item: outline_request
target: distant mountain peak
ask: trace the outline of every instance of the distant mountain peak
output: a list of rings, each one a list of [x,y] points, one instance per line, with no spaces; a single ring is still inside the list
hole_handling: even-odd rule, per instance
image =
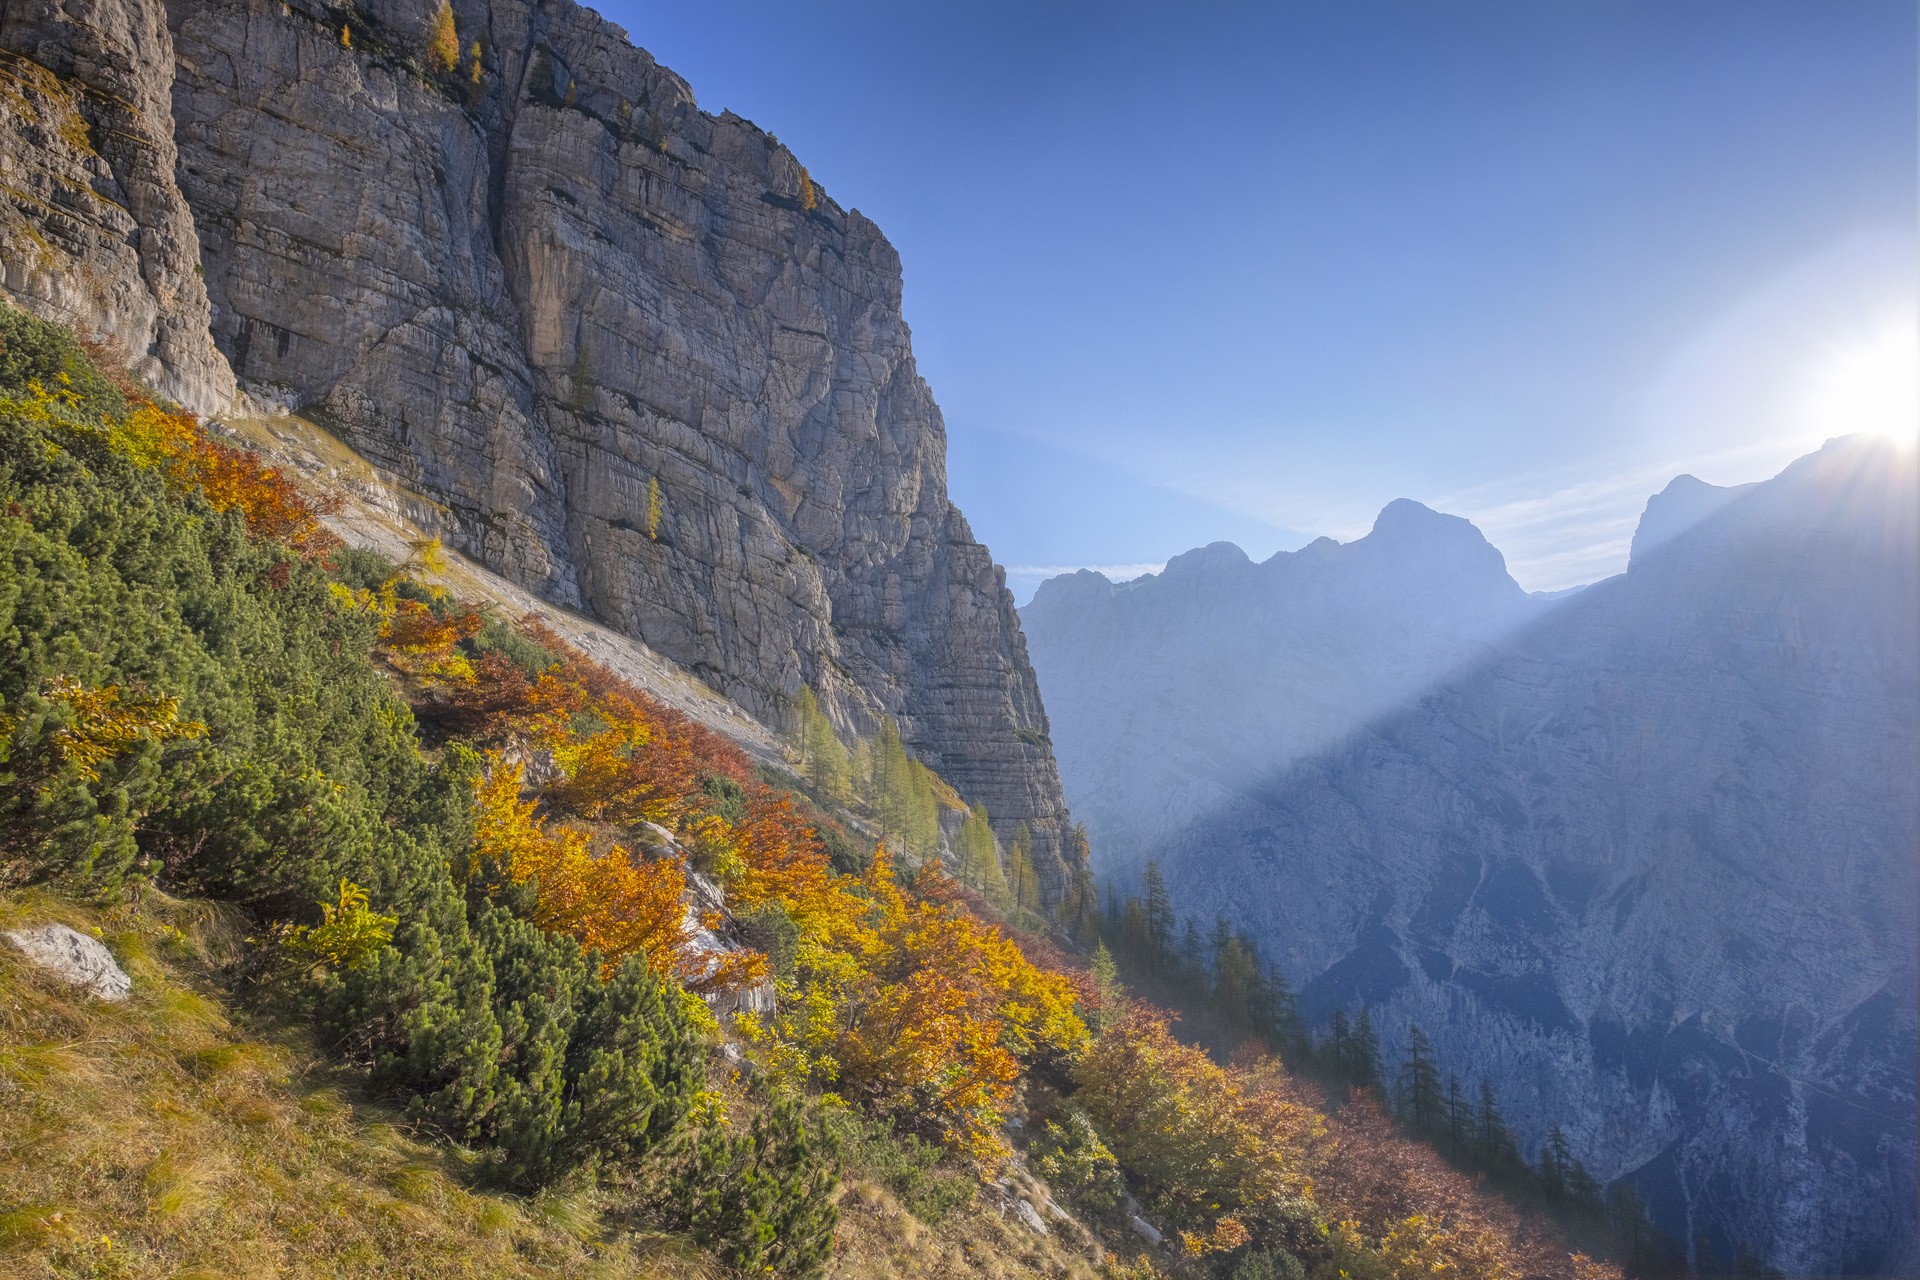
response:
[[[1253,564],[1243,549],[1231,541],[1217,541],[1170,558],[1161,577],[1172,577],[1195,573],[1215,572]]]

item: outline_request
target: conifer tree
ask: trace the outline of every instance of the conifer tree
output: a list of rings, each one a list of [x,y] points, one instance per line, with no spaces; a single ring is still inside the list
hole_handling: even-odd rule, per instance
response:
[[[1040,916],[1041,906],[1038,878],[1031,857],[1032,837],[1027,824],[1023,822],[1017,825],[1008,853],[1006,873],[1015,917],[1025,921],[1037,920]]]
[[[1478,1128],[1478,1155],[1483,1166],[1496,1173],[1509,1174],[1524,1166],[1511,1131],[1500,1114],[1491,1084],[1483,1078],[1481,1083]]]
[[[1352,1077],[1352,1034],[1349,1020],[1344,1010],[1335,1010],[1329,1020],[1328,1034],[1322,1046],[1322,1054],[1334,1075],[1343,1081],[1350,1081]]]
[[[924,859],[933,855],[939,848],[939,806],[934,791],[932,770],[916,759],[909,759],[907,771],[910,785],[908,801],[908,834],[909,846],[918,857]]]
[[[839,1174],[837,1145],[817,1117],[809,1116],[800,1100],[786,1097],[767,1113],[755,1116],[746,1134],[731,1134],[722,1121],[705,1125],[674,1178],[674,1198],[694,1239],[715,1250],[726,1263],[748,1274],[815,1275],[830,1257],[838,1213],[833,1197]]]
[[[811,686],[803,686],[796,702],[795,719],[795,736],[802,753],[803,765],[807,778],[827,798],[843,800],[850,798],[850,763],[846,751]]]
[[[1410,1028],[1407,1060],[1401,1070],[1399,1082],[1404,1115],[1417,1131],[1428,1133],[1443,1122],[1445,1105],[1431,1044],[1421,1028],[1415,1025]]]
[[[1074,940],[1084,946],[1098,936],[1101,926],[1097,888],[1090,865],[1090,843],[1084,826],[1076,824],[1067,837],[1066,861],[1070,871],[1065,893],[1058,909],[1060,921]]]
[[[1122,953],[1129,966],[1149,971],[1153,966],[1153,952],[1151,946],[1151,936],[1143,903],[1139,897],[1128,896],[1125,901],[1121,931]]]
[[[1205,960],[1201,938],[1198,929],[1191,917],[1185,919],[1178,951],[1178,965],[1189,974],[1203,977]]]
[[[983,805],[976,804],[972,807],[959,835],[960,881],[979,892],[998,910],[1004,914],[1014,907],[1014,898],[1003,872],[989,818]]]
[[[459,62],[461,49],[450,0],[441,0],[430,23],[427,53],[429,62],[438,70],[449,73],[456,69]]]
[[[1120,1019],[1125,1014],[1125,993],[1114,958],[1105,943],[1101,942],[1096,947],[1092,960],[1092,972],[1096,1005],[1089,1019],[1096,1031],[1101,1031]]]
[[[1285,1059],[1296,1063],[1305,1056],[1308,1045],[1306,1033],[1291,985],[1279,970],[1270,965],[1260,965],[1254,1001],[1253,1024],[1255,1033],[1280,1052]]]
[[[1214,995],[1216,1004],[1226,1025],[1232,1031],[1243,1034],[1251,1030],[1253,998],[1259,975],[1255,956],[1245,941],[1237,936],[1230,938],[1217,954]]]
[[[1447,1087],[1446,1110],[1446,1131],[1454,1153],[1466,1152],[1469,1137],[1473,1130],[1473,1121],[1457,1076],[1450,1074]]]
[[[1576,1158],[1571,1161],[1566,1177],[1567,1194],[1577,1208],[1584,1212],[1596,1212],[1604,1209],[1602,1190],[1598,1182],[1582,1161]]]
[[[1145,931],[1146,960],[1149,967],[1156,972],[1164,971],[1171,956],[1175,919],[1169,893],[1157,861],[1148,859],[1142,873],[1142,903]]]
[[[1556,1124],[1551,1129],[1541,1147],[1538,1179],[1544,1192],[1550,1200],[1558,1201],[1566,1195],[1568,1178],[1572,1163],[1570,1147],[1562,1129]]]
[[[1352,1040],[1350,1081],[1356,1087],[1369,1090],[1378,1095],[1383,1093],[1379,1041],[1368,1011],[1363,1007],[1354,1028]]]

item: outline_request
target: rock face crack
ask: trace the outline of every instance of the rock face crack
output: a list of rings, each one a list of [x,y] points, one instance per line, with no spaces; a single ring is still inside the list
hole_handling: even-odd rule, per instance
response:
[[[15,125],[0,144],[1,179],[42,199],[109,180],[129,196],[125,212],[92,197],[62,217],[15,198],[0,210],[8,295],[37,312],[112,336],[162,390],[207,413],[225,408],[237,383],[261,398],[302,407],[388,476],[426,499],[421,514],[450,543],[551,602],[589,612],[699,673],[770,726],[782,724],[806,684],[845,734],[873,734],[882,716],[896,717],[907,744],[1010,833],[1027,823],[1044,896],[1056,901],[1069,880],[1067,818],[1038,693],[1003,576],[946,496],[944,425],[910,351],[897,253],[872,223],[818,192],[790,151],[743,118],[699,112],[688,86],[597,15],[566,0],[455,0],[462,49],[480,45],[480,74],[434,75],[421,57],[434,0],[357,0],[352,47],[309,5],[236,0],[17,0],[0,21],[0,50],[34,61],[29,92],[0,96]],[[138,106],[105,123],[140,141],[90,149],[84,129],[37,127],[40,120],[94,120],[102,92]],[[656,485],[665,511],[655,538],[641,515]]]

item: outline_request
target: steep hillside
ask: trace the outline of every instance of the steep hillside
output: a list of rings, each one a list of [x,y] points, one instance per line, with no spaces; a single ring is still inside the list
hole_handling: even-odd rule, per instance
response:
[[[1091,974],[1022,929],[1034,898],[968,890],[970,869],[1021,884],[1019,846],[1001,853],[976,809],[952,848],[895,855],[847,810],[824,811],[715,730],[726,710],[666,681],[683,713],[621,674],[664,680],[651,655],[571,624],[621,666],[596,662],[553,627],[446,591],[477,576],[409,539],[402,562],[334,537],[377,512],[327,509],[317,494],[85,354],[67,331],[0,308],[0,831],[0,1269],[10,1275],[379,1274],[1024,1275],[1234,1280],[1256,1277],[1619,1280],[1399,1135],[1367,1098],[1336,1113],[1255,1043],[1223,1067],[1128,997],[1098,953]],[[937,781],[885,734],[851,804],[877,818]]]
[[[1728,1260],[1743,1245],[1790,1275],[1906,1275],[1915,1272],[1915,951],[1920,880],[1920,685],[1913,456],[1855,438],[1836,442],[1764,484],[1728,494],[1687,478],[1653,502],[1629,572],[1589,588],[1492,646],[1490,654],[1321,751],[1278,768],[1169,840],[1162,852],[1177,908],[1205,920],[1220,912],[1256,937],[1301,989],[1308,1015],[1370,1007],[1392,1062],[1415,1023],[1432,1038],[1443,1071],[1490,1080],[1529,1149],[1557,1122],[1596,1174],[1633,1179],[1673,1237]]]
[[[1116,585],[1089,571],[1046,581],[1022,613],[1034,661],[1046,691],[1057,752],[1074,812],[1090,829],[1097,869],[1129,883],[1167,839],[1278,769],[1340,743],[1373,717],[1393,710],[1541,611],[1507,574],[1503,559],[1469,522],[1402,500],[1383,509],[1370,535],[1345,545],[1326,539],[1255,565],[1234,545],[1220,542],[1172,559],[1163,573]]]
[[[413,495],[412,516],[520,585],[634,635],[770,725],[784,725],[803,686],[814,688],[843,734],[872,736],[882,716],[896,716],[908,746],[1009,833],[1027,823],[1044,897],[1057,902],[1071,878],[1065,808],[1018,622],[1000,572],[946,496],[944,425],[910,352],[897,256],[875,225],[831,199],[777,140],[743,119],[699,112],[689,88],[593,12],[564,0],[459,0],[452,40],[435,52],[436,0],[18,0],[0,19],[8,199],[0,204],[7,293],[28,309],[109,340],[149,382],[201,413],[227,411],[237,385],[260,401],[307,412]]]

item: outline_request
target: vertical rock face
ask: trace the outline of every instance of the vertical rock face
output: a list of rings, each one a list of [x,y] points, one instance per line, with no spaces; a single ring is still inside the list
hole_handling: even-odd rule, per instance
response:
[[[223,412],[234,400],[234,376],[211,340],[192,214],[176,183],[170,104],[172,73],[171,43],[163,0],[9,0],[0,10],[0,209],[0,280],[15,303],[105,344],[160,392],[202,413]]]
[[[211,313],[194,312],[249,392],[318,418],[418,497],[412,514],[511,578],[642,638],[772,724],[808,683],[845,730],[870,734],[883,714],[897,716],[908,745],[1005,827],[1027,822],[1047,895],[1065,885],[1065,813],[1038,692],[1003,575],[946,496],[944,424],[911,355],[897,255],[873,223],[826,196],[786,148],[744,119],[700,113],[687,86],[595,14],[565,0],[455,0],[461,62],[447,70],[428,55],[433,0],[169,0],[166,26],[131,42],[162,89],[144,119],[159,139],[179,143],[178,180],[197,233]],[[60,79],[43,54],[124,20],[157,22],[160,0],[93,0],[86,13],[58,14],[48,29],[8,28],[9,47]],[[77,255],[102,278],[125,280],[129,268],[106,250]],[[134,208],[127,226],[154,235]]]
[[[1255,936],[1299,986],[1309,1016],[1369,1006],[1392,1064],[1414,1023],[1432,1037],[1443,1071],[1488,1080],[1527,1144],[1558,1123],[1597,1175],[1633,1179],[1677,1241],[1710,1241],[1724,1266],[1742,1244],[1790,1276],[1920,1274],[1916,1243],[1916,937],[1920,935],[1920,633],[1914,456],[1853,439],[1834,443],[1767,482],[1732,494],[1687,480],[1653,501],[1629,571],[1571,597],[1336,743],[1275,768],[1169,838],[1161,851],[1177,907],[1204,920],[1218,911]],[[1035,626],[1044,673],[1050,636]],[[1078,713],[1056,698],[1063,727]]]

